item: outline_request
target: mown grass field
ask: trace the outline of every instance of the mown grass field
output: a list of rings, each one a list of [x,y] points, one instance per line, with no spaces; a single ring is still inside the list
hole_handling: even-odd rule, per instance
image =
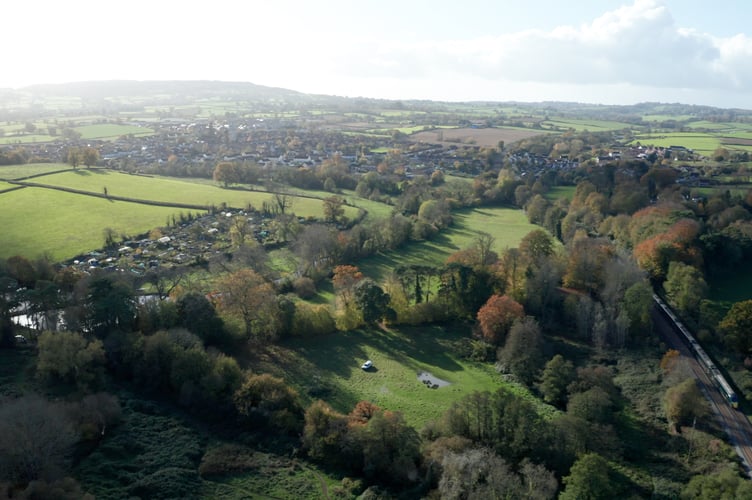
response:
[[[450,255],[459,250],[469,247],[481,232],[489,233],[495,238],[494,251],[499,253],[507,248],[516,247],[524,236],[538,227],[529,223],[522,210],[509,208],[478,208],[453,213],[454,221],[451,227],[444,230],[432,240],[414,243],[396,251],[377,255],[363,260],[359,264],[360,269],[367,275],[377,280],[385,279],[397,266],[405,264],[442,265]]]
[[[469,335],[469,325],[460,325],[453,327],[436,326],[401,328],[387,331],[374,329],[337,333],[322,337],[291,340],[271,350],[267,358],[258,365],[261,370],[276,374],[297,388],[302,396],[310,400],[323,399],[340,412],[349,413],[358,401],[367,400],[385,409],[402,412],[407,422],[419,429],[427,422],[438,418],[455,401],[475,391],[492,391],[502,386],[503,381],[490,364],[467,361],[456,356],[455,342]],[[420,371],[426,371],[451,384],[437,389],[429,388],[417,378]],[[369,358],[374,362],[374,368],[365,372],[359,366]]]
[[[16,165],[6,166],[0,166],[0,179],[14,180],[30,176],[55,172],[72,168],[66,164],[56,163],[37,163],[35,164]]]
[[[711,155],[721,144],[721,139],[709,133],[695,132],[689,132],[685,133],[667,133],[637,134],[632,144],[636,144],[638,142],[643,145],[650,145],[658,147],[683,146],[705,155]]]
[[[81,139],[115,139],[121,136],[127,135],[144,136],[153,135],[154,131],[148,128],[131,125],[105,124],[96,124],[92,125],[86,125],[74,128],[81,134]]]
[[[143,205],[72,194],[59,191],[39,188],[26,188],[0,194],[0,259],[16,255],[22,255],[32,258],[47,253],[56,261],[63,260],[102,247],[104,243],[104,228],[112,228],[119,235],[123,234],[131,236],[147,232],[152,228],[164,226],[169,216],[181,212],[177,209]]]
[[[270,202],[275,195],[267,192],[238,189],[225,189],[216,185],[162,177],[149,177],[125,174],[108,170],[79,168],[78,169],[36,178],[34,182],[45,185],[65,187],[101,194],[106,186],[109,195],[125,197],[141,200],[157,201],[169,203],[196,204],[207,206],[219,206],[224,203],[231,207],[243,209],[250,205],[257,209],[261,208],[264,201]],[[323,205],[321,199],[317,199],[292,196],[292,212],[302,217],[320,217],[323,213]],[[345,207],[347,217],[357,216],[357,209],[350,207]]]

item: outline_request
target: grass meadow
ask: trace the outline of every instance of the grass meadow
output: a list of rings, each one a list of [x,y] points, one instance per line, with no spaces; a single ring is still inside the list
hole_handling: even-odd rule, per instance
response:
[[[164,226],[169,216],[180,212],[176,209],[128,203],[40,188],[26,188],[0,194],[0,228],[0,259],[16,255],[22,255],[32,258],[48,253],[55,261],[67,259],[104,246],[104,228],[112,228],[118,235],[123,234],[131,236],[147,232],[152,228]]]
[[[100,193],[107,187],[109,195],[161,202],[221,206],[224,202],[227,206],[242,209],[250,205],[259,210],[264,201],[271,201],[275,195],[267,192],[236,189],[225,189],[216,185],[162,177],[149,177],[133,175],[107,170],[81,168],[38,178],[33,181],[45,185],[64,187]],[[302,217],[319,217],[324,213],[321,199],[294,197],[291,211]],[[345,206],[347,216],[354,218],[357,214],[357,209]]]
[[[17,144],[28,144],[40,142],[50,142],[56,139],[50,135],[42,134],[29,134],[27,135],[17,135],[0,137],[0,144],[6,145]]]
[[[570,201],[572,200],[576,191],[576,186],[554,186],[543,196],[550,201],[555,201],[559,199],[566,199]]]
[[[170,216],[189,211],[181,208],[160,207],[105,199],[38,187],[29,187],[0,194],[0,227],[4,228],[0,236],[0,259],[19,254],[34,257],[47,253],[55,260],[62,260],[102,247],[104,241],[103,230],[111,227],[119,235],[134,236],[164,225]],[[181,204],[195,204],[220,206],[224,203],[233,208],[246,208],[249,204],[259,209],[265,201],[271,201],[274,195],[268,192],[224,189],[212,183],[161,177],[152,178],[99,169],[71,169],[62,164],[34,164],[0,168],[0,179],[16,179],[33,175],[42,175],[31,180],[38,184],[70,188],[102,195],[106,186],[109,195],[144,200]],[[348,192],[341,195],[355,206],[345,206],[345,215],[354,219],[358,214],[358,207],[364,208],[371,216],[382,217],[389,215],[392,208],[385,204],[359,198],[354,193]],[[317,198],[292,195],[292,212],[301,217],[322,217],[324,204]],[[13,188],[12,184],[0,181],[0,191]],[[326,197],[331,193],[315,192],[307,196]]]
[[[465,360],[454,355],[457,351],[455,343],[469,335],[469,325],[460,324],[454,327],[440,326],[407,327],[390,330],[363,330],[344,332],[314,338],[294,339],[271,349],[264,360],[253,362],[261,370],[276,374],[297,388],[303,397],[310,400],[323,399],[340,412],[349,413],[358,401],[367,400],[385,409],[402,412],[407,422],[419,429],[429,421],[437,419],[457,400],[476,391],[493,391],[505,384],[490,364]],[[418,372],[426,371],[451,384],[437,389],[430,389],[418,379]],[[374,367],[367,372],[359,367],[368,359],[373,360]],[[518,391],[526,391],[515,386]]]
[[[589,131],[593,132],[617,130],[631,128],[634,126],[627,123],[612,121],[589,119],[561,118],[563,119],[556,119],[546,120],[540,124],[544,127],[550,127],[567,129],[571,128],[577,131]]]
[[[99,139],[106,140],[115,139],[125,135],[144,136],[153,135],[154,131],[148,128],[132,125],[104,124],[96,124],[92,125],[85,125],[74,128],[80,133],[82,139]]]
[[[0,166],[0,179],[11,180],[15,180],[31,176],[45,174],[70,169],[70,166],[60,163],[35,163],[32,164],[4,166]]]
[[[639,143],[643,145],[650,145],[658,147],[683,146],[705,155],[711,155],[715,149],[721,146],[721,139],[711,134],[699,132],[693,133],[688,132],[684,133],[664,133],[642,134],[636,135],[632,144]]]
[[[520,209],[483,207],[470,210],[465,210],[453,213],[454,222],[451,227],[442,231],[433,240],[413,243],[396,251],[377,255],[363,260],[359,264],[360,269],[367,275],[377,280],[384,280],[397,266],[405,264],[442,265],[449,256],[459,250],[469,247],[481,232],[491,234],[495,239],[494,251],[499,253],[507,248],[516,247],[524,236],[538,227],[529,223],[525,215]]]

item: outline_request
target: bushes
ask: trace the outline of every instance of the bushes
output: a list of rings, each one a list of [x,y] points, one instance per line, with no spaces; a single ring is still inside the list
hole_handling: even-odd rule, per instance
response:
[[[260,465],[258,460],[255,456],[254,451],[243,446],[232,444],[224,444],[207,451],[203,456],[198,470],[201,477],[205,478],[214,477],[219,477],[227,475],[240,473],[258,468]]]
[[[292,323],[292,334],[296,336],[316,336],[328,334],[336,331],[335,321],[332,317],[328,306],[324,305],[312,305],[301,302],[296,304],[295,311]]]
[[[156,471],[140,479],[132,485],[128,494],[142,498],[163,499],[186,498],[196,498],[201,485],[200,479],[195,469],[188,469],[176,467],[167,467]]]
[[[73,422],[68,417],[62,404],[50,402],[39,396],[31,395],[8,401],[2,401],[0,405],[0,478],[19,484],[24,484],[40,478],[44,475],[54,477],[67,468],[69,455],[78,439]]]
[[[299,430],[302,426],[303,410],[300,404],[297,392],[286,385],[282,379],[266,374],[259,375],[249,375],[238,390],[234,394],[233,398],[237,411],[251,424],[269,425],[288,432]]]

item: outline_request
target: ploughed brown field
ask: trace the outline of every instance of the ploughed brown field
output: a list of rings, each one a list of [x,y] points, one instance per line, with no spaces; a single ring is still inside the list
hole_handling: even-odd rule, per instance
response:
[[[735,145],[748,146],[752,146],[752,139],[737,138],[731,137],[722,137],[721,140],[722,144],[727,145]]]
[[[454,129],[440,129],[427,131],[423,131],[410,135],[411,139],[421,142],[434,143],[446,146],[454,144],[472,144],[484,147],[496,147],[500,141],[509,143],[521,140],[541,134],[541,131],[520,129],[502,128],[458,128]]]

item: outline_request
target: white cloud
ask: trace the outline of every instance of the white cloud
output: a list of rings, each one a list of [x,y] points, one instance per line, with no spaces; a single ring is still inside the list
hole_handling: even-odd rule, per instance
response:
[[[678,27],[666,6],[652,0],[636,0],[633,4],[616,9],[580,26],[562,26],[549,31],[531,30],[478,39],[392,44],[372,40],[349,44],[338,55],[340,73],[352,77],[450,78],[459,76],[515,82],[535,82],[546,84],[632,85],[681,89],[742,89],[752,87],[752,40],[744,34],[725,39]]]
[[[676,16],[687,15],[695,27],[704,25],[700,12],[718,8],[714,4],[685,10],[683,0],[639,0],[577,23],[577,1],[565,13],[556,0],[529,0],[521,9],[531,21],[517,24],[507,16],[508,3],[489,0],[468,0],[467,9],[455,13],[432,2],[415,0],[392,18],[383,13],[401,0],[328,1],[321,3],[286,0],[271,2],[245,2],[214,0],[210,5],[196,0],[135,0],[118,10],[93,0],[41,0],[37,3],[13,2],[4,14],[7,44],[4,50],[5,68],[13,68],[0,76],[0,87],[82,80],[129,79],[200,79],[244,81],[317,93],[390,98],[419,98],[445,100],[571,100],[610,103],[644,100],[676,101],[752,108],[752,38],[746,34],[725,37],[678,25],[666,3],[676,5]],[[568,23],[549,29],[522,29],[515,26],[555,26],[551,19],[567,13]],[[593,13],[602,0],[585,2]],[[486,14],[489,18],[478,21],[477,16]],[[529,15],[536,8],[542,12]]]

